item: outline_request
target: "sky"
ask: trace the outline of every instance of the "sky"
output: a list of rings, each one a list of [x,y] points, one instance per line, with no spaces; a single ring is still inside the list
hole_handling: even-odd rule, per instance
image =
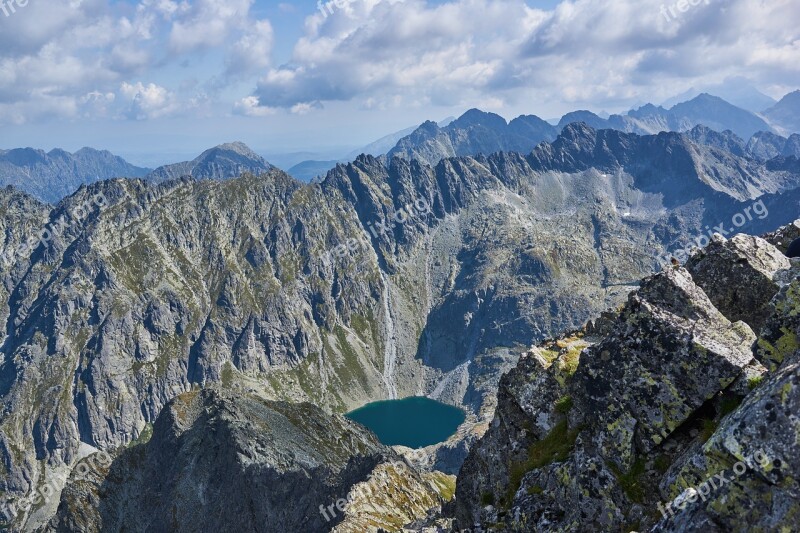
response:
[[[800,4],[795,0],[337,0],[282,2],[243,0],[0,0],[0,147],[62,148],[73,151],[85,146],[111,150],[135,163],[153,166],[191,156],[219,143],[242,140],[263,155],[308,152],[309,157],[337,157],[387,134],[429,120],[441,120],[475,107],[510,118],[527,113],[551,120],[577,108],[618,113],[647,102],[660,103],[691,88],[719,85],[735,78],[776,99],[800,87]]]

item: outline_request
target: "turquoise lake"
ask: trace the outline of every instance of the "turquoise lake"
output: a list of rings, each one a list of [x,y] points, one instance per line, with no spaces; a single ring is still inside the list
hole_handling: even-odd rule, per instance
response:
[[[422,397],[413,397],[404,399],[374,402],[344,415],[350,419],[368,427],[384,445],[400,445],[412,448],[420,448],[445,441],[453,434],[465,419],[465,412],[456,407]]]

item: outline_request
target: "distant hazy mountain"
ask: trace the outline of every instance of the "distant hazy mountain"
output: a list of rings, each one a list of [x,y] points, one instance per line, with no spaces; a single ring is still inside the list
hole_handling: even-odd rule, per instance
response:
[[[781,99],[777,104],[763,112],[764,116],[785,133],[795,133],[800,132],[800,90],[788,94]]]
[[[690,139],[697,144],[710,146],[727,151],[734,155],[741,157],[745,157],[748,155],[747,150],[747,143],[742,139],[729,130],[722,132],[717,132],[703,125],[699,125],[684,134]]]
[[[73,193],[82,185],[116,177],[139,177],[145,175],[150,169],[135,166],[107,151],[100,151],[89,148],[83,148],[73,154],[57,148],[49,152],[31,148],[21,148],[9,150],[0,150],[0,185],[4,186],[11,185],[49,203],[54,203]]]
[[[288,174],[302,181],[311,182],[315,177],[323,176],[341,162],[340,160],[329,160],[325,161],[309,160],[295,165],[287,170]]]
[[[388,154],[389,158],[397,156],[409,160],[416,159],[434,165],[444,158],[468,155],[489,154],[497,152],[515,152],[528,153],[541,142],[555,140],[558,130],[550,124],[536,116],[521,116],[508,123],[502,116],[472,109],[445,127],[440,127],[434,122],[426,122],[409,135],[400,140],[397,145]]]
[[[581,110],[568,113],[562,117],[557,126],[559,131],[569,124],[576,123],[583,123],[595,129],[614,129],[609,127],[609,121],[590,111],[586,110]]]
[[[715,131],[729,130],[745,140],[760,131],[773,131],[770,125],[760,117],[751,112],[733,105],[718,97],[704,93],[691,100],[676,105],[669,109],[648,105],[630,111],[623,119],[624,128],[613,122],[614,116],[609,121],[611,127],[625,131],[656,133],[660,131],[670,131],[683,132],[688,131],[698,125],[704,125]]]
[[[428,121],[402,140],[388,154],[389,158],[397,156],[407,159],[417,159],[432,165],[447,157],[493,153],[498,151],[528,153],[541,142],[554,140],[558,132],[570,124],[583,123],[597,130],[610,129],[642,135],[650,135],[668,131],[689,134],[689,138],[701,145],[714,146],[741,157],[755,157],[760,160],[770,159],[765,154],[775,152],[772,148],[764,151],[760,143],[767,142],[765,135],[754,144],[752,153],[747,150],[747,139],[758,133],[776,135],[773,129],[765,120],[751,112],[733,105],[718,97],[702,94],[691,100],[675,105],[670,109],[648,104],[622,115],[611,115],[607,119],[587,110],[574,111],[562,116],[556,127],[534,116],[521,116],[508,123],[500,116],[475,109],[469,111],[445,128]],[[786,139],[775,138],[771,142],[781,144],[776,155],[791,155],[795,153],[788,145],[785,152]]]
[[[755,113],[759,113],[775,104],[776,100],[760,91],[747,80],[743,78],[731,78],[720,84],[704,86],[698,89],[694,87],[683,93],[667,100],[660,105],[666,108],[670,108],[678,104],[692,99],[703,93],[716,95],[738,107]]]
[[[387,135],[364,147],[350,152],[347,156],[348,160],[353,160],[360,155],[363,154],[371,155],[376,157],[387,153],[396,145],[399,140],[413,132],[418,126],[413,126],[391,134]]]
[[[245,173],[250,173],[258,175],[268,172],[272,167],[267,161],[241,142],[235,142],[217,146],[204,152],[194,160],[160,167],[146,176],[148,180],[159,182],[186,176],[191,176],[197,179],[223,180],[238,177]]]
[[[721,132],[714,131],[705,126],[700,125],[685,133],[687,137],[697,144],[714,147],[728,152],[739,157],[744,157],[757,160],[762,162],[781,157],[793,157],[800,158],[800,134],[794,134],[788,138],[769,132],[758,132],[751,137],[749,141],[744,140],[728,130]]]
[[[413,126],[385,136],[363,147],[352,151],[342,158],[329,160],[308,158],[289,166],[287,173],[294,177],[303,181],[310,182],[317,178],[323,177],[338,164],[352,161],[362,154],[371,155],[375,157],[383,156],[393,148],[403,138],[414,132],[418,126]],[[440,127],[444,127],[454,121],[454,117],[449,117],[437,123]]]

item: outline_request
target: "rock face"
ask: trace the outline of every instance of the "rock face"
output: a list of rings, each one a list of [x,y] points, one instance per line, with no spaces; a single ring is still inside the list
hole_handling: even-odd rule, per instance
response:
[[[797,480],[800,464],[797,436],[800,426],[796,415],[800,407],[800,361],[796,359],[767,377],[745,400],[741,406],[725,418],[720,426],[702,447],[696,447],[670,467],[662,483],[662,494],[675,499],[672,505],[664,508],[663,518],[654,529],[658,531],[682,532],[687,531],[790,531],[800,523],[800,485]]]
[[[607,314],[584,331],[534,348],[501,381],[495,418],[485,436],[473,447],[458,477],[456,507],[458,528],[492,527],[509,531],[596,530],[711,531],[792,530],[800,515],[797,481],[800,425],[795,414],[800,395],[800,353],[796,344],[798,328],[793,285],[799,282],[800,271],[765,240],[739,235],[728,241],[719,239],[691,260],[686,269],[671,267],[645,281],[616,315]],[[778,342],[785,357],[769,372],[753,359],[768,337],[756,335],[745,320],[770,333],[780,322],[782,335],[791,335],[796,343]],[[732,296],[730,286],[735,284],[739,292]]]
[[[396,478],[403,477],[404,502],[399,497],[382,503],[381,516],[399,515],[408,523],[444,503],[438,490],[449,485],[445,477],[438,486],[404,464],[391,450],[379,444],[373,435],[360,426],[340,416],[330,416],[313,405],[266,401],[252,396],[233,396],[210,389],[184,394],[167,404],[154,426],[151,440],[120,452],[108,469],[78,481],[73,474],[63,494],[58,513],[44,531],[136,531],[250,531],[277,532],[294,531],[324,532],[341,523],[346,514],[335,505],[354,490],[359,494],[367,494],[359,484],[376,484],[381,477],[391,485]],[[346,510],[349,521],[354,518],[365,503],[351,496]],[[339,531],[354,530],[341,525]]]
[[[247,173],[258,175],[266,173],[272,168],[270,164],[240,141],[217,146],[204,152],[194,160],[160,167],[146,175],[146,179],[156,182],[161,182],[186,176],[190,176],[196,179],[223,180],[235,178]]]
[[[10,185],[28,193],[40,200],[54,204],[77,190],[80,186],[115,177],[141,177],[148,173],[151,169],[137,167],[106,151],[100,151],[89,148],[84,148],[74,153],[56,149],[46,153],[42,150],[26,149],[0,150],[0,186],[4,187]]]
[[[790,268],[790,261],[783,253],[763,239],[739,234],[728,240],[718,235],[710,245],[692,257],[686,266],[693,279],[709,296],[714,305],[729,319],[733,321],[741,320],[747,323],[753,330],[759,332],[771,311],[768,304],[781,288],[774,279],[776,272]]]
[[[211,384],[273,400],[308,401],[338,414],[375,400],[423,394],[480,413],[494,396],[498,380],[530,343],[572,328],[623,302],[630,290],[655,269],[659,256],[764,198],[770,217],[752,217],[747,228],[767,231],[791,218],[800,175],[739,162],[673,134],[644,137],[569,125],[557,141],[539,146],[526,157],[513,153],[445,159],[433,167],[396,157],[387,163],[368,156],[335,168],[320,184],[304,185],[279,171],[219,181],[184,178],[157,183],[135,180],[111,180],[86,187],[52,207],[10,190],[1,191],[4,238],[0,254],[11,259],[0,263],[0,316],[5,332],[0,361],[0,504],[24,504],[57,473],[75,467],[83,445],[106,451],[130,444],[142,435],[174,396]],[[454,442],[433,463],[455,470],[465,448]],[[16,527],[31,517],[18,516]]]

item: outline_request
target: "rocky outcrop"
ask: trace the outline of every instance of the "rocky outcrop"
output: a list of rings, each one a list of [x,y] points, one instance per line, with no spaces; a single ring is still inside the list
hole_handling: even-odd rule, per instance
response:
[[[442,505],[442,493],[452,493],[452,483],[446,476],[420,475],[362,427],[340,416],[328,415],[313,405],[266,401],[252,396],[234,396],[211,389],[183,394],[168,404],[155,423],[150,441],[121,451],[108,468],[92,470],[90,474],[69,479],[56,516],[43,531],[253,531],[276,532],[295,531],[324,532],[336,527],[336,531],[356,531],[350,524],[374,515],[388,521],[390,516],[397,518],[386,531],[397,531],[403,524],[425,516],[429,511]],[[370,491],[391,490],[380,500],[369,498]]]
[[[800,464],[797,436],[800,425],[796,415],[800,407],[800,360],[796,359],[770,375],[749,394],[740,407],[724,418],[719,427],[704,445],[695,447],[673,464],[665,475],[660,487],[666,503],[660,507],[663,517],[653,530],[674,532],[773,531],[789,531],[800,522],[800,484],[797,480]]]
[[[800,348],[800,278],[800,265],[795,261],[791,269],[780,273],[776,277],[780,290],[770,303],[768,309],[768,316],[761,330],[756,351],[756,356],[762,364],[773,370],[779,367]]]
[[[789,247],[794,240],[800,238],[800,220],[798,220],[764,236],[764,239],[777,248],[783,253],[787,252]]]
[[[793,283],[798,283],[800,271],[765,240],[741,235],[728,240],[718,239],[683,268],[673,266],[646,280],[615,315],[608,313],[583,331],[534,348],[501,382],[495,418],[485,436],[473,447],[459,475],[456,491],[456,516],[458,528],[493,527],[509,531],[645,530],[662,531],[747,531],[753,524],[766,530],[787,530],[797,523],[800,510],[796,480],[800,465],[794,464],[800,453],[796,436],[800,426],[794,416],[800,352],[789,341],[776,341],[785,356],[779,365],[774,359],[771,372],[754,360],[778,322],[786,322],[777,330],[796,335]],[[772,325],[758,328],[759,338],[744,321]],[[734,284],[739,292],[734,299],[729,287]]]
[[[781,288],[774,279],[777,272],[788,269],[790,265],[789,259],[779,250],[763,239],[740,234],[729,240],[717,235],[707,247],[696,254],[687,262],[686,267],[695,283],[701,287],[710,298],[715,307],[731,321],[744,321],[756,332],[760,331],[770,312],[769,303]]]

